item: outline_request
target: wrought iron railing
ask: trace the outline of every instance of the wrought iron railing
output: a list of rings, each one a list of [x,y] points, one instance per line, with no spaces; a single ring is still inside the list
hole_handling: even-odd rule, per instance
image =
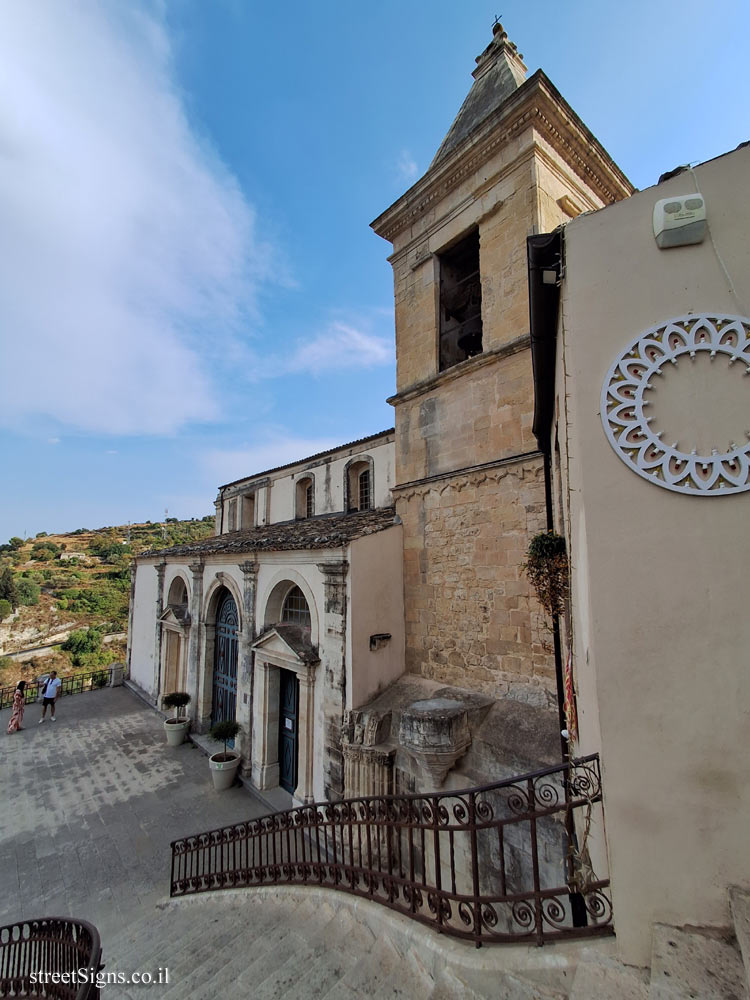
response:
[[[43,917],[0,927],[0,997],[46,996],[67,1000],[91,1000],[99,997],[97,974],[101,967],[101,944],[98,930],[86,921],[69,918]]]
[[[477,788],[449,792],[360,798],[308,805],[172,842],[171,896],[221,889],[265,885],[317,885],[369,898],[446,933],[477,942],[544,942],[552,939],[613,933],[609,878],[594,874],[592,852],[606,866],[601,809],[601,781],[597,755]]]
[[[112,684],[112,675],[116,667],[112,666],[69,675],[61,677],[60,695],[76,694],[85,691],[95,690]],[[25,691],[25,701],[27,705],[38,700],[45,682],[34,682],[26,682]],[[11,706],[13,702],[13,696],[16,689],[16,685],[0,688],[0,709]]]

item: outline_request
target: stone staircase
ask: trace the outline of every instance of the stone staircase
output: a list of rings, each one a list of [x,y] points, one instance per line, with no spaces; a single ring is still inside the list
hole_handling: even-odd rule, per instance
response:
[[[143,995],[209,1000],[224,993],[261,1000],[288,997],[333,1000],[416,998],[420,1000],[655,1000],[749,1000],[747,985],[750,972],[750,893],[735,888],[730,895],[736,938],[712,930],[655,925],[651,971],[619,964],[613,938],[583,943],[569,942],[543,948],[517,945],[481,949],[440,935],[381,907],[325,890],[268,888],[211,893],[163,902],[104,942],[105,971],[125,973],[169,971],[169,984],[107,987],[108,995],[127,998]]]

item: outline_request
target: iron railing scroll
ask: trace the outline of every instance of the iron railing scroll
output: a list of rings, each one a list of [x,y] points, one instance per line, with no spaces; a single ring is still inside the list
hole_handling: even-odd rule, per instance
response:
[[[471,790],[368,797],[313,804],[173,841],[170,895],[177,896],[220,889],[266,885],[321,885],[375,901],[445,933],[481,943],[496,942],[535,942],[614,933],[608,876],[595,873],[590,854],[597,837],[603,836],[601,778],[597,754]]]
[[[42,917],[0,927],[0,997],[19,997],[42,996],[65,1000],[94,1000],[101,994],[97,984],[97,974],[101,967],[101,944],[98,930],[86,921],[70,918]]]

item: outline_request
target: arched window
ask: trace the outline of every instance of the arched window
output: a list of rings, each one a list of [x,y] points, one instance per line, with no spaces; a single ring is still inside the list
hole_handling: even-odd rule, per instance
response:
[[[298,624],[307,628],[311,628],[311,617],[309,607],[305,597],[300,587],[295,585],[288,592],[283,602],[281,618],[282,622]]]
[[[368,458],[355,460],[347,466],[345,482],[346,494],[346,508],[348,512],[368,510],[374,506],[373,499],[373,478],[372,459]]]
[[[186,584],[181,577],[176,577],[173,581],[169,589],[168,600],[168,605],[187,605],[188,601],[188,596]]]
[[[314,500],[315,495],[314,486],[314,479],[310,476],[305,476],[296,483],[296,494],[295,515],[297,519],[309,518],[313,516],[315,507]]]

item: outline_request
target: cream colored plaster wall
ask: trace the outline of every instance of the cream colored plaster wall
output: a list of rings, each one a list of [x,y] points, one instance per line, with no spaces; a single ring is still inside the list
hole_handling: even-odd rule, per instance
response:
[[[131,629],[128,639],[129,647],[130,677],[136,684],[150,695],[155,697],[155,645],[157,582],[157,572],[154,565],[142,563],[137,566]]]
[[[711,233],[741,298],[732,295],[710,237],[702,245],[659,251],[652,236],[651,217],[655,200],[695,191],[693,176],[688,172],[592,216],[574,221],[566,229],[567,274],[563,287],[563,360],[568,407],[566,427],[576,662],[583,750],[595,749],[600,738],[617,942],[624,960],[645,965],[649,960],[652,922],[728,925],[727,885],[750,884],[748,750],[750,734],[747,657],[750,646],[745,548],[749,493],[710,498],[681,495],[648,483],[629,469],[610,448],[598,414],[602,383],[616,355],[650,326],[689,312],[745,313],[750,302],[750,200],[750,149],[741,150],[697,168],[697,181],[706,202]],[[744,440],[750,404],[736,411],[737,440]],[[721,396],[722,374],[716,369],[717,398]]]
[[[351,559],[349,605],[349,647],[347,657],[347,708],[358,708],[383,690],[404,672],[403,528],[398,525],[381,532],[355,540],[351,546]],[[370,650],[370,636],[377,633],[389,633],[391,638],[379,648]]]
[[[278,523],[294,519],[296,515],[296,485],[302,479],[310,476],[314,479],[315,501],[315,514],[344,512],[344,481],[346,468],[349,463],[361,459],[371,458],[373,462],[374,483],[374,506],[381,507],[392,505],[391,489],[394,481],[395,447],[392,435],[381,441],[374,441],[361,449],[349,448],[338,454],[329,456],[316,463],[300,463],[292,468],[271,476],[271,484],[258,489],[256,495],[256,524]],[[228,517],[227,510],[230,500],[247,490],[252,484],[252,477],[227,492],[224,501],[224,531],[228,530]]]
[[[296,515],[295,508],[296,487],[299,480],[310,476],[314,477],[315,495],[315,514],[342,512],[344,508],[344,480],[346,467],[350,462],[372,458],[374,467],[374,502],[376,507],[389,506],[392,502],[390,491],[393,484],[394,442],[390,441],[377,447],[365,448],[361,451],[347,451],[344,457],[330,459],[322,463],[298,470],[274,480],[271,491],[271,524],[293,519]]]

